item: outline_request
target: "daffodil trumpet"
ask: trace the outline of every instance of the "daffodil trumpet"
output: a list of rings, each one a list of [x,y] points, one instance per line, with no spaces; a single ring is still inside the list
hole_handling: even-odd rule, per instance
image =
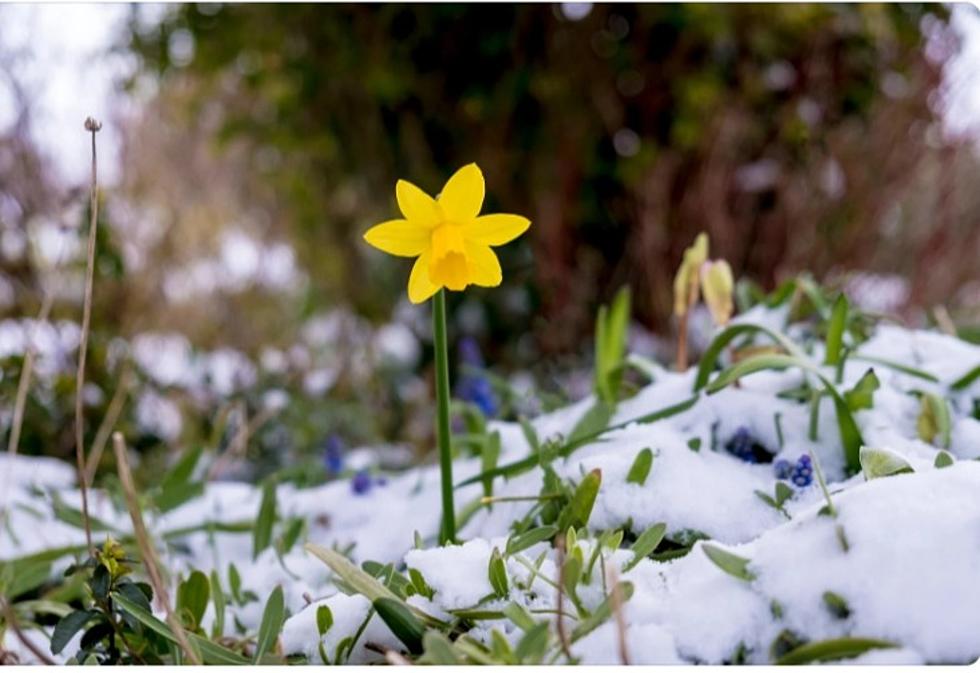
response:
[[[450,434],[450,397],[445,290],[461,291],[470,285],[493,287],[500,285],[502,278],[500,263],[492,248],[512,241],[529,228],[531,222],[522,216],[510,214],[480,214],[485,194],[484,176],[478,166],[474,163],[460,168],[446,183],[436,199],[411,183],[400,179],[396,185],[396,199],[403,218],[383,222],[369,229],[363,237],[369,244],[392,255],[415,258],[408,284],[408,296],[411,303],[419,304],[433,297],[433,332],[436,368],[436,388],[437,408],[436,431],[440,462],[442,502],[441,544],[452,543],[456,538]]]

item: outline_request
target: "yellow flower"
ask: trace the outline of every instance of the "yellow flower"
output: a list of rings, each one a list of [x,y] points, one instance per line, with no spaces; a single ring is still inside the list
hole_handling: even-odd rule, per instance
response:
[[[682,263],[678,270],[674,283],[674,311],[677,316],[683,316],[697,303],[699,296],[700,269],[708,257],[708,238],[706,233],[702,232],[696,238],[695,242],[685,251]]]
[[[734,280],[730,265],[725,260],[707,261],[702,267],[701,280],[704,299],[716,324],[721,325],[727,325],[734,310],[733,299]]]
[[[413,303],[422,303],[443,287],[455,291],[461,291],[471,284],[488,288],[501,284],[502,274],[498,258],[491,247],[506,244],[525,232],[531,224],[527,218],[511,214],[497,214],[479,215],[484,200],[485,188],[483,175],[476,163],[461,167],[447,182],[435,200],[417,186],[400,179],[396,185],[396,198],[404,218],[383,222],[369,229],[363,237],[369,244],[392,255],[417,258],[409,278],[408,295]]]

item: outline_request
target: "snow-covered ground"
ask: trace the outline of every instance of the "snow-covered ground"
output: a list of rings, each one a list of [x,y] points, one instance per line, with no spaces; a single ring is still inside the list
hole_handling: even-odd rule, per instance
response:
[[[633,588],[622,610],[625,648],[632,663],[767,663],[776,658],[771,645],[787,638],[813,642],[848,637],[886,641],[894,647],[873,649],[854,660],[860,663],[967,663],[980,657],[980,422],[975,416],[980,380],[954,392],[949,385],[980,364],[980,348],[941,334],[881,325],[859,349],[859,356],[903,363],[934,375],[935,382],[853,356],[845,362],[837,388],[851,390],[872,366],[880,382],[871,407],[854,414],[866,445],[905,462],[912,470],[886,477],[847,476],[833,404],[824,397],[813,438],[809,404],[776,394],[799,387],[806,376],[798,369],[754,374],[712,395],[702,393],[688,410],[653,423],[630,423],[552,463],[559,477],[576,482],[595,468],[603,478],[585,535],[573,542],[588,560],[604,530],[625,529],[636,535],[661,522],[677,547],[694,542],[689,552],[673,560],[633,559],[628,545],[602,551],[602,568],[577,589],[583,607],[592,612],[606,597],[613,574]],[[411,595],[408,603],[442,620],[461,609],[499,610],[514,601],[542,619],[555,620],[558,551],[544,542],[505,557],[509,596],[496,599],[487,571],[494,548],[503,554],[514,523],[536,505],[532,500],[505,501],[478,508],[460,529],[461,546],[438,547],[439,473],[434,465],[387,476],[361,494],[345,479],[307,490],[281,484],[276,494],[280,518],[304,517],[307,542],[344,551],[357,563],[370,560],[419,571],[432,596]],[[290,614],[281,638],[283,654],[302,653],[319,664],[321,644],[331,658],[341,640],[356,633],[372,607],[365,597],[337,592],[330,569],[298,544],[282,555],[270,547],[253,559],[251,534],[200,531],[170,538],[167,533],[209,522],[235,523],[256,517],[262,490],[247,483],[208,483],[202,496],[158,517],[148,512],[149,526],[162,545],[162,562],[174,573],[215,570],[224,582],[234,564],[243,589],[261,598],[230,605],[225,631],[256,631],[267,594],[282,584]],[[0,506],[9,505],[9,521],[0,531],[0,561],[83,542],[82,531],[53,515],[52,498],[79,507],[72,468],[53,459],[0,457]],[[623,423],[690,398],[695,375],[694,369],[683,373],[658,371],[653,382],[619,405],[612,423]],[[822,465],[836,517],[826,515],[826,497],[816,481],[796,487],[780,512],[756,493],[774,494],[780,458],[794,465],[807,453]],[[935,467],[940,449],[918,437],[921,392],[943,396],[949,412],[951,466]],[[619,663],[621,634],[612,618],[571,644],[571,652],[584,663]],[[367,643],[398,650],[402,645],[375,614],[357,640],[350,663],[383,660]],[[540,440],[568,434],[594,401],[589,398],[531,422]],[[532,449],[518,424],[491,423],[502,439],[501,465],[525,458]],[[535,468],[494,484],[494,496],[535,496],[541,492],[542,470]],[[97,491],[91,499],[93,515],[123,536],[131,529],[126,512]],[[514,645],[523,634],[510,619],[483,619],[468,631],[469,638],[489,644],[494,629]],[[740,430],[775,456],[773,462],[745,462],[726,448]],[[742,577],[723,571],[704,550],[723,550],[748,561]],[[648,447],[653,453],[652,466],[643,484],[626,481],[638,453]],[[480,473],[481,458],[460,458],[453,466],[457,483]],[[456,489],[457,508],[462,511],[484,494],[479,483]],[[783,313],[752,311],[739,319],[783,328]],[[330,606],[334,624],[321,638],[315,607]],[[31,658],[9,632],[2,646]],[[53,564],[53,575],[71,563],[68,555]],[[813,341],[813,361],[821,361],[821,343]]]

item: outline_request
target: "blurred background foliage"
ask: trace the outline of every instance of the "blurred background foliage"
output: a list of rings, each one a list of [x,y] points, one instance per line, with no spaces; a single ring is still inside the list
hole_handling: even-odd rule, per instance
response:
[[[633,287],[635,317],[650,352],[671,332],[671,280],[683,250],[701,229],[711,234],[712,256],[729,259],[736,275],[768,288],[803,270],[844,286],[860,270],[870,302],[915,325],[934,320],[934,307],[969,330],[980,310],[980,194],[972,187],[980,173],[973,143],[942,132],[943,69],[959,48],[944,5],[686,4],[615,5],[179,4],[148,17],[139,5],[115,49],[137,58],[132,75],[120,84],[138,104],[121,115],[120,181],[104,192],[93,341],[92,438],[118,387],[122,370],[112,353],[148,334],[172,335],[143,349],[147,364],[174,355],[209,371],[190,384],[146,378],[186,418],[171,445],[236,435],[227,428],[262,415],[269,389],[289,394],[285,411],[255,430],[274,464],[319,447],[327,434],[340,431],[352,443],[389,439],[429,446],[426,315],[404,302],[408,263],[371,251],[360,238],[369,225],[395,215],[394,182],[405,177],[434,194],[456,167],[475,160],[487,175],[487,209],[529,215],[530,235],[503,249],[504,287],[452,296],[456,334],[476,336],[491,367],[503,375],[525,372],[560,401],[588,390],[587,377],[570,375],[589,356],[594,309],[624,283]],[[24,140],[31,121],[27,92],[21,117],[0,141],[0,206],[6,251],[40,219],[68,241],[64,260],[37,253],[3,254],[7,317],[34,316],[44,291],[58,292],[55,320],[77,320],[79,290],[78,233],[85,234],[85,187],[48,184],[45,160]],[[26,451],[71,454],[70,415],[39,401]],[[251,363],[222,386],[212,382],[238,354]],[[152,446],[166,432],[145,430],[128,406],[124,415]],[[54,264],[62,270],[57,287],[45,280]],[[16,356],[4,390],[16,384]]]

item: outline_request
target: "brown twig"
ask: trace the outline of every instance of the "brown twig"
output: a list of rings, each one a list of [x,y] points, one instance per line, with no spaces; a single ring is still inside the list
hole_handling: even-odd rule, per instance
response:
[[[560,534],[557,539],[556,549],[559,574],[558,579],[556,609],[557,607],[556,622],[556,630],[563,652],[570,661],[572,656],[568,634],[565,628],[563,617],[564,613],[563,607],[564,599],[565,573],[565,541]]]
[[[168,592],[159,569],[159,561],[154,547],[150,541],[141,513],[128,460],[125,442],[121,433],[115,432],[112,437],[118,473],[132,522],[134,535],[146,566],[148,576],[157,600],[166,614],[166,618],[180,646],[184,651],[188,659],[195,665],[201,665],[201,660],[197,652],[191,646],[183,626],[171,608]]]
[[[676,358],[676,367],[679,372],[684,372],[688,367],[688,311],[686,311],[679,317],[678,328],[678,340]]]
[[[616,626],[618,647],[621,663],[624,665],[630,665],[630,661],[626,639],[626,628],[625,619],[623,615],[623,601],[621,588],[618,579],[617,574],[614,568],[609,568],[610,577],[609,582],[612,587],[610,595],[611,599],[611,606]]]
[[[45,296],[34,327],[26,345],[24,359],[16,392],[15,403],[7,449],[8,455],[12,458],[17,455],[19,448],[19,441],[22,429],[27,397],[33,372],[33,366],[36,355],[35,340],[34,336],[38,325],[47,321],[54,302],[54,292],[47,292]],[[7,514],[7,495],[10,491],[9,482],[13,473],[13,465],[11,465],[5,476],[5,481],[3,492],[5,494],[2,508],[0,508],[0,527],[5,523]]]
[[[76,380],[75,419],[76,463],[80,485],[83,518],[86,540],[90,555],[94,555],[88,506],[86,470],[84,452],[84,440],[83,393],[94,281],[94,270],[98,214],[98,195],[96,134],[101,128],[101,123],[90,117],[85,120],[85,129],[91,133],[91,152],[92,160],[90,206],[90,225],[88,235],[86,277],[83,307],[83,315],[80,336],[78,366]]]
[[[124,362],[117,386],[102,422],[98,428],[92,445],[92,449],[86,461],[85,473],[87,483],[92,483],[102,455],[120,416],[125,403],[131,378],[131,371],[128,362]]]
[[[49,657],[28,638],[24,632],[20,629],[15,612],[4,596],[0,596],[0,608],[10,628],[27,649],[41,662],[46,665],[57,665],[57,663]]]

